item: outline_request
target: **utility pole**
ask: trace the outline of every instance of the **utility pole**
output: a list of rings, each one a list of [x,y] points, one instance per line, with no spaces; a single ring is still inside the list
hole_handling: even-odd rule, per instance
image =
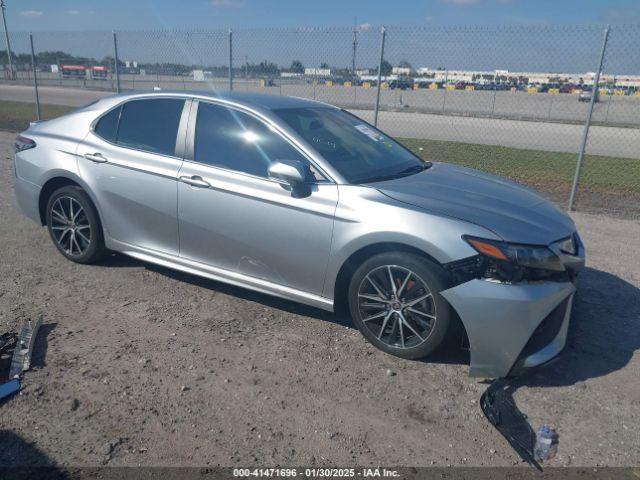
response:
[[[356,55],[358,42],[357,41],[357,34],[358,30],[357,23],[357,18],[356,16],[354,21],[353,38],[353,44],[352,65],[352,75],[355,79],[356,73]]]
[[[11,52],[10,41],[7,27],[6,18],[5,12],[6,8],[4,0],[0,0],[0,9],[2,13],[2,17],[5,35],[6,45],[6,49],[8,61],[9,70],[10,78],[13,79],[14,77],[13,65],[12,61]]]

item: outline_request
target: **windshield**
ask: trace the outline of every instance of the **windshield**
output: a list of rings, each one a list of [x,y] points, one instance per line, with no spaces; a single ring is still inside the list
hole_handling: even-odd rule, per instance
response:
[[[386,180],[416,173],[431,166],[417,157],[404,147],[372,126],[345,111],[333,108],[292,108],[275,110],[276,114],[311,145],[350,183],[363,183]]]

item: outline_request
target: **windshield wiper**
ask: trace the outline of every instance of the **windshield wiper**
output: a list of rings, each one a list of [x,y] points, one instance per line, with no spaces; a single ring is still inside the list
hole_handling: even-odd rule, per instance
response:
[[[392,174],[382,175],[367,178],[359,181],[360,184],[377,182],[390,180],[412,175],[426,170],[432,166],[432,162],[425,162],[419,165],[414,165],[398,172]]]
[[[431,167],[432,166],[431,162],[424,162],[424,163],[417,165],[412,166],[397,173],[393,175],[393,178],[397,178],[399,176],[405,176],[421,172]]]

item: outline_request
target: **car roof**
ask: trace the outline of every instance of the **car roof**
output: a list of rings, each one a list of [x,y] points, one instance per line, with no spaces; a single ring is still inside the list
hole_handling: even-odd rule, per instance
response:
[[[288,108],[330,107],[334,107],[325,103],[303,98],[269,94],[250,92],[224,91],[172,90],[155,90],[151,91],[142,91],[130,92],[116,96],[121,99],[128,98],[174,95],[176,96],[200,98],[225,101],[251,108],[257,107],[264,110],[272,110]]]

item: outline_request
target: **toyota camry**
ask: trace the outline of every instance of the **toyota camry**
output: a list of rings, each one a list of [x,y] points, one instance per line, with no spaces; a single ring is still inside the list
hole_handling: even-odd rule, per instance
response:
[[[463,326],[470,352],[470,375],[488,377],[506,376],[549,361],[565,347],[577,272],[584,264],[584,248],[571,217],[538,194],[511,181],[460,166],[424,161],[372,125],[338,107],[304,99],[248,93],[152,92],[110,96],[56,119],[34,123],[15,142],[16,203],[24,214],[47,228],[54,245],[65,258],[78,263],[93,263],[112,250],[141,260],[332,311],[344,307],[363,336],[380,350],[409,360],[429,356],[457,324]]]

